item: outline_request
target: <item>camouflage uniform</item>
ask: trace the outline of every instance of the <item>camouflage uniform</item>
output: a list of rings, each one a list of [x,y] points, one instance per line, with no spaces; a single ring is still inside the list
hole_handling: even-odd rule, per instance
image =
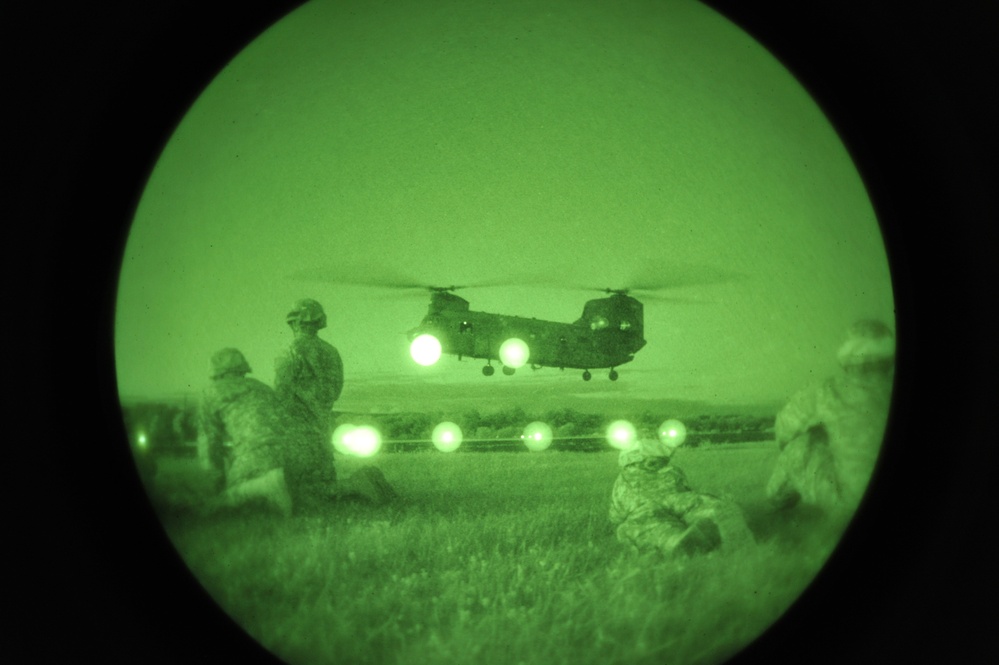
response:
[[[623,468],[614,485],[609,515],[611,522],[617,526],[616,532],[618,540],[640,551],[658,551],[664,555],[687,554],[740,547],[753,543],[753,538],[737,506],[714,496],[693,492],[682,470],[670,464],[671,447],[655,440],[642,440],[634,447],[621,453],[618,464]]]
[[[796,394],[778,414],[775,424],[775,437],[781,452],[775,469],[766,487],[767,496],[778,507],[789,507],[799,502],[820,507],[832,514],[849,514],[860,502],[873,470],[883,437],[891,398],[894,345],[890,331],[879,322],[861,321],[854,325],[838,355],[844,373],[829,379],[816,388]]]
[[[283,407],[293,423],[294,432],[285,451],[285,474],[297,506],[302,506],[303,510],[311,510],[326,502],[335,487],[336,479],[330,436],[331,409],[343,389],[343,366],[338,350],[315,334],[326,325],[326,317],[319,303],[313,300],[305,299],[297,303],[294,310],[288,314],[287,321],[295,332],[295,337],[288,352],[277,359],[275,370],[275,389]]]
[[[235,349],[224,349],[213,357],[212,383],[204,393],[199,417],[201,453],[210,467],[223,473],[225,484],[222,503],[233,505],[260,499],[286,514],[290,513],[291,501],[284,479],[282,451],[286,438],[283,432],[282,412],[272,389],[258,380],[243,375],[251,370],[241,353]],[[226,450],[227,441],[231,448]]]

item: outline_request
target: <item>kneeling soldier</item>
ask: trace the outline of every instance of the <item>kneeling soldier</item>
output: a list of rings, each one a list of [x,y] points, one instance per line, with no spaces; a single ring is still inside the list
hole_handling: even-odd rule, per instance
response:
[[[206,464],[221,475],[222,494],[215,502],[226,507],[233,507],[258,504],[287,516],[291,514],[292,502],[284,476],[284,448],[286,444],[282,424],[282,412],[272,389],[260,381],[245,376],[251,370],[243,354],[236,349],[228,348],[217,352],[211,359],[211,382],[203,397],[200,416],[200,452]]]
[[[670,463],[674,447],[654,439],[644,439],[619,455],[620,473],[613,487],[609,518],[616,526],[617,539],[641,551],[658,551],[665,555],[689,555],[751,544],[754,540],[738,507],[728,501],[692,490],[682,470]]]

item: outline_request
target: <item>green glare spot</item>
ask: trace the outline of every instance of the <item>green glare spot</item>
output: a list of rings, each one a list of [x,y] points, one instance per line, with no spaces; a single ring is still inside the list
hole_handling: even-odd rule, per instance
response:
[[[505,365],[515,369],[524,366],[528,360],[529,356],[529,350],[527,345],[523,340],[516,338],[512,338],[505,341],[501,346],[499,352],[500,361]]]
[[[368,426],[359,426],[351,429],[343,436],[343,444],[347,453],[361,457],[369,457],[375,454],[381,448],[381,435],[375,428]]]
[[[607,430],[607,436],[608,442],[612,447],[623,450],[630,448],[637,439],[637,430],[630,422],[623,420],[619,420],[612,423]]]
[[[335,450],[343,454],[350,454],[350,451],[346,441],[351,432],[356,429],[354,425],[350,424],[343,424],[334,429],[331,438],[331,440]]]
[[[140,448],[146,448],[148,444],[148,440],[145,433],[140,433],[137,438],[137,443]]]
[[[659,438],[661,442],[669,446],[675,447],[681,445],[685,439],[687,432],[685,426],[681,421],[673,419],[668,419],[661,424],[659,428]]]
[[[463,438],[462,432],[459,426],[452,422],[445,421],[437,425],[434,429],[431,436],[433,445],[442,452],[453,452],[461,445]]]
[[[551,427],[543,422],[537,421],[529,424],[525,427],[522,437],[526,446],[529,451],[536,452],[542,451],[546,449],[551,445],[553,437],[553,431]]]
[[[411,344],[410,351],[412,358],[419,364],[423,366],[430,366],[437,362],[441,356],[442,352],[442,347],[439,341],[435,336],[428,334],[424,334],[415,338]]]

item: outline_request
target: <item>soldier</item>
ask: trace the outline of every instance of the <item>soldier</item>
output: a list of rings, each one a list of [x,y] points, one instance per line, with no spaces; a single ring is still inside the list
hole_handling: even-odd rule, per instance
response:
[[[616,529],[617,539],[640,551],[657,551],[664,555],[690,555],[718,550],[729,550],[751,544],[754,540],[737,506],[720,498],[692,491],[683,470],[670,463],[674,447],[653,438],[643,438],[632,448],[622,451],[618,461],[621,471],[614,485],[609,516]]]
[[[776,417],[775,436],[780,452],[776,467],[766,487],[766,494],[776,508],[785,508],[801,503],[818,506],[834,517],[850,516],[860,502],[873,470],[884,433],[890,402],[893,378],[895,348],[893,335],[888,327],[879,321],[861,320],[852,326],[837,354],[842,373],[827,380],[818,387],[795,395]]]
[[[211,384],[205,392],[201,406],[199,451],[208,467],[221,473],[222,494],[217,503],[222,506],[236,506],[248,504],[260,504],[287,516],[291,513],[292,501],[284,478],[282,452],[285,441],[281,420],[282,414],[272,389],[258,380],[244,376],[252,370],[238,349],[226,348],[216,353],[211,360]]]
[[[297,508],[311,512],[325,504],[331,492],[335,491],[336,477],[330,438],[331,409],[343,389],[343,365],[338,351],[331,345],[317,336],[318,331],[326,326],[326,316],[321,305],[313,299],[304,299],[297,302],[285,319],[295,334],[288,352],[276,360],[275,389],[284,408],[294,423],[295,433],[290,439],[285,453],[285,470],[287,482]]]

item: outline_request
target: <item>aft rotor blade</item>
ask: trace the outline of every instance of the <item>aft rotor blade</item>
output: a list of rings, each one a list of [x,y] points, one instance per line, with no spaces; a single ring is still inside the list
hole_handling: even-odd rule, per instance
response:
[[[661,264],[646,264],[641,266],[622,282],[612,279],[602,285],[593,283],[583,284],[568,282],[562,277],[552,273],[529,275],[523,275],[515,280],[517,284],[564,289],[598,291],[608,293],[614,292],[635,294],[640,291],[643,296],[651,292],[697,286],[707,286],[742,281],[747,277],[735,271],[704,265],[668,263]]]
[[[634,291],[652,291],[693,286],[705,286],[736,282],[744,280],[746,276],[735,271],[707,265],[666,263],[661,264],[645,266],[629,281],[628,288]]]
[[[670,303],[674,304],[691,305],[718,304],[719,301],[712,299],[706,299],[687,297],[662,295],[658,293],[642,293],[640,296],[642,301],[650,301]]]

